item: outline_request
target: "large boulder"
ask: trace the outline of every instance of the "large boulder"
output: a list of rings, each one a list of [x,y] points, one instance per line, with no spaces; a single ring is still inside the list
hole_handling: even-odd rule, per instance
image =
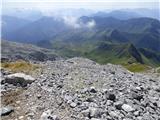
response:
[[[19,85],[23,87],[26,87],[28,83],[29,84],[30,84],[35,81],[35,77],[34,79],[32,76],[24,74],[25,73],[14,73],[16,74],[12,74],[5,76],[4,82],[7,83],[12,84],[16,86]]]

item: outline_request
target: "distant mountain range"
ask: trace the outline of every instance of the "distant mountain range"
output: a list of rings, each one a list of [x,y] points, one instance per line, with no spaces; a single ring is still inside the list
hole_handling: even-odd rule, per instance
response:
[[[92,14],[92,16],[107,17],[113,17],[115,18],[124,20],[133,18],[144,17],[148,17],[158,19],[160,20],[159,11],[158,9],[146,9],[142,8],[140,9],[126,9],[116,10],[109,12],[106,11],[108,10],[104,11],[100,11],[94,14]]]
[[[160,46],[159,48],[160,42],[160,22],[157,20],[149,18],[137,18],[126,20],[120,20],[110,17],[105,18],[103,17],[81,17],[80,20],[82,22],[86,22],[86,23],[92,20],[94,20],[96,24],[93,29],[80,28],[82,29],[66,31],[57,35],[53,37],[52,41],[62,41],[65,42],[66,40],[68,45],[70,41],[71,42],[77,44],[77,43],[90,42],[90,44],[94,42],[101,42],[103,41],[113,43],[130,43],[134,44],[137,48],[141,48],[142,47],[155,51],[160,52]]]
[[[108,12],[110,13],[104,12],[98,12],[92,15],[94,18],[94,16],[103,17],[113,17],[118,19],[125,20],[133,18],[143,17],[137,13],[133,12],[129,11],[131,12],[116,10],[116,11]]]
[[[109,62],[117,64],[130,64],[135,63],[146,64],[152,66],[156,66],[160,65],[160,21],[156,19],[146,17],[142,17],[138,14],[131,11],[126,12],[119,11],[115,11],[106,14],[101,12],[94,14],[90,16],[83,16],[79,18],[65,18],[43,17],[35,21],[31,21],[9,16],[2,16],[2,38],[8,40],[17,42],[34,44],[44,48],[54,49],[58,55],[70,57],[76,56],[80,56],[87,57],[96,61],[100,63],[105,63]],[[15,28],[13,24],[18,24]],[[14,22],[18,20],[20,22]]]
[[[91,9],[82,9],[84,8],[76,9],[66,8],[58,10],[50,10],[44,11],[46,10],[40,11],[33,9],[26,9],[21,8],[21,9],[16,8],[12,8],[6,9],[8,8],[2,8],[3,11],[2,14],[3,15],[9,16],[16,17],[32,21],[35,21],[39,19],[44,16],[60,17],[65,16],[73,16],[77,17],[84,16],[93,16],[110,17],[114,17],[120,19],[124,19],[142,17],[148,17],[158,19],[160,20],[159,11],[158,9],[149,9],[145,8],[129,9],[116,9],[118,10],[107,9],[99,11]]]

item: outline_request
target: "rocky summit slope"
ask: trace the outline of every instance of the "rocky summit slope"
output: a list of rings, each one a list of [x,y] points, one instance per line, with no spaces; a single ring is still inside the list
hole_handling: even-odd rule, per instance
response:
[[[160,77],[154,75],[150,75],[137,73],[132,73],[120,66],[116,65],[109,64],[105,65],[100,65],[94,62],[87,59],[81,58],[71,58],[73,59],[54,61],[50,61],[43,63],[41,63],[42,67],[41,75],[37,77],[35,81],[31,84],[20,94],[16,98],[15,104],[11,104],[14,106],[14,111],[8,116],[2,117],[2,120],[11,120],[15,119],[32,120],[94,120],[160,120]]]
[[[55,52],[54,50],[51,50],[35,46],[30,44],[26,44],[14,42],[9,41],[5,40],[2,40],[1,43],[2,48],[1,55],[2,53],[1,58],[2,62],[4,60],[14,60],[21,59],[26,60],[43,61],[50,60],[54,60],[59,57],[58,56]]]

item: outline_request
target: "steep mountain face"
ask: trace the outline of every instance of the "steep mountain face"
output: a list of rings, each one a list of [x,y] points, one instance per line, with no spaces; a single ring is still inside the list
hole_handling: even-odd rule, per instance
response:
[[[128,64],[135,63],[135,62],[142,63],[143,65],[143,60],[139,51],[131,44],[111,44],[104,43],[100,44],[97,48],[93,50],[89,53],[87,55],[88,57],[101,63],[105,63],[110,62],[115,64],[119,63],[117,64],[121,64],[130,63]]]
[[[1,43],[2,48],[1,49],[2,51],[1,52],[2,60],[3,58],[5,59],[9,59],[13,60],[17,59],[32,60],[40,61],[51,60],[56,60],[54,59],[58,58],[58,54],[57,56],[54,50],[50,50],[43,48],[37,47],[33,45],[29,44],[25,44],[13,42],[8,41],[4,40],[2,40]]]
[[[150,64],[156,64],[160,65],[159,60],[160,62],[160,53],[155,53],[157,52],[151,51],[149,50],[144,48],[140,48],[139,50],[141,54],[142,56],[143,54],[143,57],[147,58],[150,62]],[[147,60],[146,62],[148,62]]]

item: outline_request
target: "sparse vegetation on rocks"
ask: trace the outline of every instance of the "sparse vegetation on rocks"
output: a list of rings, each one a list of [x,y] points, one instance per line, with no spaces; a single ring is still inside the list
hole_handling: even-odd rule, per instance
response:
[[[1,64],[1,67],[15,73],[20,72],[21,72],[25,73],[30,74],[36,70],[36,69],[40,68],[40,66],[23,60],[18,60],[14,62],[5,62]]]

